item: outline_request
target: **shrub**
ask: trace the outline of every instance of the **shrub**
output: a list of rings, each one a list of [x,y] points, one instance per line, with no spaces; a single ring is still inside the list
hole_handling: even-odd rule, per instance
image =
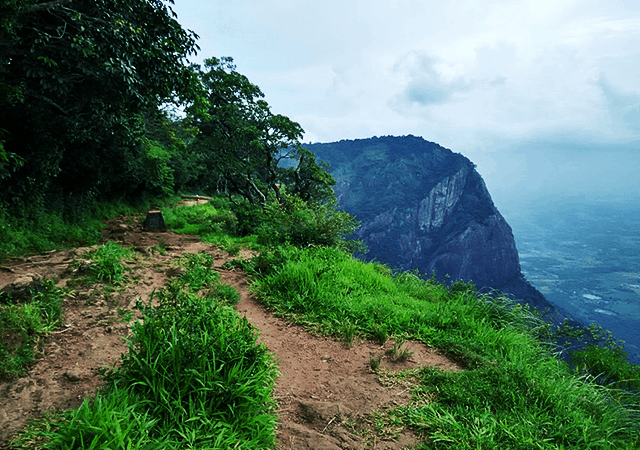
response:
[[[351,251],[360,251],[364,248],[361,241],[349,241],[345,239],[357,229],[360,223],[347,213],[339,209],[336,202],[326,203],[306,202],[295,196],[285,195],[286,202],[282,205],[274,199],[262,208],[244,201],[234,208],[239,221],[239,229],[244,233],[257,233],[259,244],[267,246],[276,246],[282,244],[290,244],[298,247],[313,246],[313,245],[342,248]]]

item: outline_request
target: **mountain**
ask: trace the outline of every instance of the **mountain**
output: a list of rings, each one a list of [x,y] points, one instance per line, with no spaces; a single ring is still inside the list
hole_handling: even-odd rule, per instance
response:
[[[375,259],[392,267],[432,274],[441,279],[473,281],[478,288],[496,288],[527,300],[541,308],[550,307],[543,296],[523,278],[512,229],[495,206],[483,180],[470,160],[462,155],[419,137],[409,135],[404,137],[378,137],[329,143],[305,144],[307,148],[316,154],[317,158],[330,164],[330,172],[336,180],[335,192],[341,207],[363,222],[356,235],[369,246],[368,259]]]

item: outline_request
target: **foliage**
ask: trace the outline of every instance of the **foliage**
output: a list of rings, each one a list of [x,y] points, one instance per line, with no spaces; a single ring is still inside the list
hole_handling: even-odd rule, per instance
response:
[[[109,282],[115,284],[120,284],[124,279],[125,272],[127,271],[126,267],[122,264],[121,260],[131,257],[133,251],[129,248],[124,248],[111,240],[94,251],[88,253],[83,257],[84,261],[78,264],[87,264],[84,268],[91,274],[90,279],[95,282]]]
[[[62,300],[64,296],[63,290],[55,285],[54,280],[48,279],[41,282],[36,281],[26,286],[7,288],[0,292],[0,347],[0,378],[12,378],[24,374],[25,368],[34,358],[40,338],[55,329],[60,323],[62,319]]]
[[[199,205],[187,206],[179,206],[171,208],[165,208],[163,212],[163,217],[168,228],[173,231],[182,234],[196,234],[202,236],[219,233],[233,233],[236,229],[237,219],[230,209],[230,203],[217,203],[221,206],[216,207],[212,202]]]
[[[640,367],[629,363],[627,359],[628,355],[620,346],[599,346],[591,344],[585,346],[578,350],[573,351],[570,356],[570,360],[575,367],[577,372],[587,375],[593,376],[597,382],[606,385],[612,385],[619,388],[626,389],[631,389],[640,392]]]
[[[200,87],[196,75],[185,63],[187,57],[195,52],[195,34],[182,28],[166,3],[155,0],[65,0],[45,2],[29,0],[3,2],[0,26],[0,107],[4,162],[0,207],[19,208],[34,204],[45,206],[48,197],[92,198],[98,195],[118,196],[135,190],[149,153],[144,151],[145,117],[156,115],[162,103],[183,103],[191,105],[194,111],[202,104]]]
[[[339,209],[336,202],[318,204],[304,201],[298,197],[285,194],[285,208],[275,201],[269,202],[261,213],[259,222],[252,231],[258,236],[258,243],[268,246],[274,246],[282,244],[289,244],[300,247],[317,245],[321,246],[336,247],[353,250],[362,248],[360,241],[349,241],[345,238],[351,234],[361,225],[353,217]]]
[[[171,153],[163,147],[160,143],[146,139],[143,144],[142,165],[145,173],[139,178],[146,181],[148,191],[154,193],[159,196],[171,196],[174,192],[174,181],[173,170],[169,167],[169,162],[171,158]]]
[[[196,292],[204,288],[211,286],[219,281],[219,274],[212,270],[213,260],[211,255],[204,253],[198,254],[187,254],[182,259],[182,266],[188,269],[180,276],[180,283],[191,290],[192,292]]]
[[[0,260],[11,255],[21,255],[27,253],[34,253],[58,249],[65,246],[95,244],[101,236],[99,230],[104,226],[98,220],[87,217],[80,218],[73,223],[64,220],[61,213],[51,212],[41,214],[35,217],[18,217],[9,215],[0,208]]]
[[[251,288],[277,313],[318,331],[353,344],[358,338],[393,339],[395,357],[407,356],[401,343],[406,339],[415,339],[444,351],[465,367],[462,371],[450,373],[427,367],[412,374],[412,402],[391,409],[376,421],[412,428],[422,439],[421,448],[605,449],[636,448],[640,445],[640,398],[634,383],[637,367],[621,365],[624,356],[609,346],[583,347],[587,353],[574,352],[576,371],[557,358],[554,329],[538,312],[498,294],[479,294],[470,283],[454,282],[449,287],[415,273],[392,273],[384,264],[360,262],[335,246],[272,244],[267,245],[251,262],[236,260],[228,264],[248,271],[257,279]],[[209,254],[186,255],[181,261],[186,271],[155,295],[158,307],[142,306],[143,321],[135,323],[130,349],[121,366],[108,372],[109,388],[81,407],[31,433],[50,440],[48,448],[225,448],[272,448],[275,420],[270,394],[275,373],[265,348],[256,344],[256,334],[227,304],[237,302],[237,292],[220,284]],[[176,216],[210,231],[215,218],[228,216],[229,199],[215,198],[199,214],[180,213]],[[252,208],[257,225],[279,230],[280,206]],[[301,206],[303,212],[310,206],[298,198]],[[589,336],[600,339],[596,329]],[[225,230],[215,232],[222,239]]]
[[[346,239],[360,225],[355,219],[338,208],[335,201],[323,203],[307,202],[296,196],[283,192],[284,206],[273,197],[264,205],[255,205],[244,199],[236,199],[234,205],[230,200],[223,197],[214,197],[209,203],[186,207],[166,208],[163,214],[167,226],[176,233],[197,234],[205,241],[219,245],[231,253],[237,252],[239,246],[251,246],[254,239],[259,247],[269,247],[283,245],[292,245],[301,247],[313,245],[339,247],[353,251],[364,248],[360,241]]]
[[[285,116],[273,113],[259,87],[250,82],[247,77],[237,72],[232,57],[206,59],[204,70],[200,69],[199,75],[206,90],[209,105],[207,118],[197,118],[193,124],[201,131],[189,145],[191,153],[200,155],[204,168],[196,185],[213,191],[239,195],[252,204],[264,205],[272,195],[280,202],[287,202],[281,193],[284,185],[290,186],[290,192],[305,200],[324,201],[334,196],[330,186],[335,183],[331,176],[318,165],[313,154],[299,147],[303,131],[300,125]],[[283,168],[279,163],[287,158],[298,162],[295,168]]]

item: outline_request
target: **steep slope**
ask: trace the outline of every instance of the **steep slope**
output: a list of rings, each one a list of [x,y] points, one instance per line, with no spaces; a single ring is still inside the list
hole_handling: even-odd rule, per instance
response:
[[[369,245],[368,258],[376,259],[393,267],[435,274],[439,278],[471,280],[479,287],[499,288],[534,301],[539,306],[547,306],[542,295],[529,285],[523,278],[512,230],[495,206],[482,178],[471,161],[462,155],[415,136],[400,137],[380,137],[323,144],[310,144],[306,147],[331,165],[331,172],[337,182],[335,189],[340,205],[364,223],[356,234]]]

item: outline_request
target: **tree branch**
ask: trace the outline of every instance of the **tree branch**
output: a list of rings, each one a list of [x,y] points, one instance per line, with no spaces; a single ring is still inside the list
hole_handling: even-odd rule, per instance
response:
[[[54,107],[61,112],[66,115],[70,113],[52,100],[44,96],[40,95],[34,95],[34,97],[43,100],[47,103]]]
[[[36,4],[24,9],[23,12],[26,13],[46,10],[46,11],[57,8],[71,2],[71,0],[57,0],[44,3]]]

